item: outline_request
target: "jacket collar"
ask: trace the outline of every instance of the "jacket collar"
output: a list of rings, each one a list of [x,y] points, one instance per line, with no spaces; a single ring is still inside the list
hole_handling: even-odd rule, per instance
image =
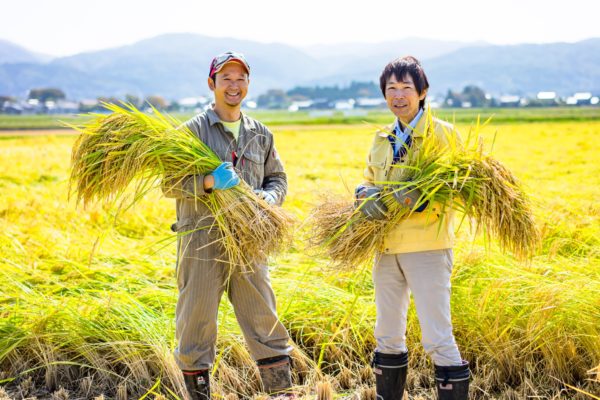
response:
[[[241,115],[242,120],[242,124],[244,128],[244,130],[248,131],[252,130],[253,132],[256,128],[254,121],[248,117],[242,112]],[[222,123],[219,117],[211,106],[206,112],[208,119],[210,125],[213,126],[218,123]]]
[[[429,107],[425,106],[422,114],[415,127],[411,131],[411,135],[413,138],[418,137],[423,137],[429,128],[431,118],[432,118]],[[396,125],[396,121],[394,123],[388,126],[383,130],[377,132],[380,137],[384,137],[386,138],[391,135],[394,135],[394,130]]]
[[[425,135],[428,130],[430,123],[431,118],[431,114],[429,109],[426,105],[423,110],[423,112],[419,120],[416,125],[412,131],[411,136],[414,137],[421,137],[425,136]]]
[[[412,131],[413,131],[415,127],[421,119],[424,113],[424,109],[419,107],[417,114],[413,118],[411,122],[404,128],[400,120],[397,117],[394,129],[394,131],[398,137],[401,134],[405,134],[412,135]]]

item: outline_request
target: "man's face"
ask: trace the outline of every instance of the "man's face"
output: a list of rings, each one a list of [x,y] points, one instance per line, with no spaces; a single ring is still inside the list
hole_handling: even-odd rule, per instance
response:
[[[427,91],[425,90],[419,95],[411,76],[407,74],[399,80],[394,74],[387,81],[385,89],[385,96],[388,108],[400,121],[406,125],[412,121],[418,112],[419,108],[419,102],[426,97]]]
[[[221,70],[216,74],[214,82],[210,77],[208,81],[209,88],[214,92],[215,104],[221,107],[225,106],[234,107],[239,106],[247,94],[249,82],[249,78],[247,73],[243,66],[236,62],[229,62],[223,66]]]

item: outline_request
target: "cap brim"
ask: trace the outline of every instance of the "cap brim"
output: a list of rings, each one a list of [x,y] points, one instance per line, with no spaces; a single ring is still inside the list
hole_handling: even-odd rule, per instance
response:
[[[245,69],[247,74],[250,74],[249,69],[245,62],[241,60],[236,58],[233,58],[222,64],[219,68],[214,71],[214,74],[218,73],[224,66],[230,63],[236,63],[240,65]]]

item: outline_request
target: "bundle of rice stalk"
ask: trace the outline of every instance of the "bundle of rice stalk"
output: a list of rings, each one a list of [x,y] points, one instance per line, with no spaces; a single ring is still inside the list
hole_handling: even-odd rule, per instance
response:
[[[452,209],[460,212],[488,237],[495,237],[502,248],[510,250],[519,258],[531,256],[540,243],[540,234],[534,222],[530,201],[515,176],[500,162],[484,152],[481,139],[478,134],[481,127],[478,120],[477,126],[471,131],[465,144],[461,143],[457,135],[450,131],[446,132],[448,143],[442,146],[433,131],[425,132],[421,145],[408,149],[407,162],[393,165],[390,175],[392,179],[387,182],[374,182],[382,185],[381,197],[388,210],[383,220],[369,220],[360,210],[366,203],[355,207],[353,199],[326,197],[313,210],[310,217],[310,244],[312,248],[323,249],[336,266],[353,268],[372,260],[376,253],[383,249],[384,238],[404,219],[410,216],[419,206],[427,202],[437,204],[440,210],[439,229],[444,221],[445,211]],[[393,198],[393,192],[404,189],[421,191],[421,195],[412,210],[401,205]],[[432,218],[432,207],[427,207],[423,212]],[[429,113],[424,118],[432,118]]]
[[[93,118],[82,126],[71,126],[81,133],[73,146],[71,162],[70,188],[77,193],[77,201],[86,204],[97,201],[109,206],[129,207],[138,202],[148,191],[160,186],[161,180],[166,179],[170,182],[180,182],[189,175],[209,173],[222,163],[219,157],[179,121],[154,109],[152,115],[145,114],[129,104],[118,105],[105,103],[104,107],[113,114],[92,114]],[[273,207],[257,197],[249,185],[243,181],[229,190],[216,190],[210,194],[195,197],[195,201],[204,205],[210,210],[220,233],[220,239],[230,263],[236,266],[244,267],[279,250],[290,237],[291,218],[279,207]]]

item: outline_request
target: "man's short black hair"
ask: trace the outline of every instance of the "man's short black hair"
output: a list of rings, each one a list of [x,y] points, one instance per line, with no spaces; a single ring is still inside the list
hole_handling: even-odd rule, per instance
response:
[[[384,68],[380,78],[380,86],[384,99],[386,95],[385,91],[387,82],[393,75],[399,80],[408,74],[412,79],[419,95],[429,88],[428,80],[420,62],[414,56],[406,56],[404,57],[398,58],[388,63]],[[419,102],[419,108],[423,108],[425,103],[425,98]]]

